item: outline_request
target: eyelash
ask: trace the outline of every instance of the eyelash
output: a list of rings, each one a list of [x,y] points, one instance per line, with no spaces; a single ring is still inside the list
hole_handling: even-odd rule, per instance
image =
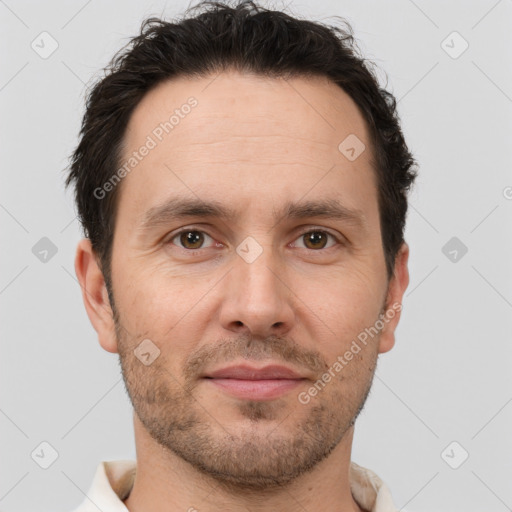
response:
[[[325,234],[329,236],[337,243],[332,246],[326,248],[318,249],[309,249],[309,251],[314,252],[319,252],[334,248],[337,245],[343,245],[343,242],[336,236],[329,231],[322,228],[310,228],[302,232],[297,236],[297,239],[307,234],[312,233],[321,233]],[[176,232],[167,240],[166,244],[170,244],[175,239],[185,232],[196,232],[204,234],[214,240],[208,233],[200,229],[197,229],[193,227],[188,227],[186,228],[182,228]],[[194,254],[198,252],[203,250],[205,248],[193,249],[188,249],[177,245],[178,248],[183,250],[190,254]],[[300,248],[308,250],[308,247]]]

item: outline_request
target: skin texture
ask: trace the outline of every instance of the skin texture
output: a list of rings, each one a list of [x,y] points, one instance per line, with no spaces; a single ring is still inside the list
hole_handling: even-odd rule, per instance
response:
[[[298,393],[309,389],[363,331],[379,320],[379,314],[399,303],[408,284],[408,247],[404,243],[396,259],[394,276],[388,281],[381,238],[375,176],[367,127],[354,102],[336,85],[323,78],[267,78],[227,71],[201,79],[181,77],[161,84],[147,94],[131,116],[125,139],[125,157],[142,145],[155,128],[193,95],[199,104],[122,180],[112,254],[113,305],[109,301],[103,277],[88,239],[79,242],[75,263],[87,312],[104,350],[119,354],[125,383],[133,404],[138,467],[134,487],[125,504],[131,512],[175,510],[286,511],[300,508],[330,512],[361,510],[350,493],[349,469],[354,423],[369,392],[379,354],[392,349],[399,310],[307,405],[298,401]],[[299,386],[272,400],[237,399],[201,377],[207,372],[243,361],[259,368],[274,363],[295,369],[304,379]],[[177,197],[217,202],[238,212],[234,220],[202,216],[165,221],[145,232],[140,226],[148,209]],[[331,198],[361,213],[361,224],[342,219],[273,217],[287,201],[323,201]],[[352,163],[337,148],[349,134],[356,134],[367,149]],[[142,364],[133,351],[146,338],[161,352],[150,365]],[[250,235],[263,252],[250,264],[237,253],[237,247]],[[175,235],[184,226],[194,233],[190,238]],[[305,233],[318,233],[312,242]]]

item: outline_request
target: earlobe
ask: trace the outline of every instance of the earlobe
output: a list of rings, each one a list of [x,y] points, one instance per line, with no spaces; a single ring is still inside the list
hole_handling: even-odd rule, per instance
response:
[[[379,353],[385,353],[392,349],[395,343],[395,330],[398,324],[400,318],[402,307],[402,299],[409,282],[408,262],[409,254],[409,246],[404,242],[398,252],[395,259],[394,272],[389,283],[386,304],[387,309],[384,313],[383,321],[384,323],[379,343]]]
[[[97,257],[93,249],[89,239],[85,238],[78,243],[75,259],[75,271],[81,288],[84,305],[90,321],[97,333],[100,344],[106,351],[113,353],[118,353],[113,313],[108,296],[103,274],[97,260]]]

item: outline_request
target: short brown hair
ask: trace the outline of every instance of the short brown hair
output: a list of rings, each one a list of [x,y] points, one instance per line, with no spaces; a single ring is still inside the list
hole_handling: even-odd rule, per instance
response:
[[[147,92],[162,81],[181,75],[200,77],[231,68],[273,77],[312,76],[325,76],[341,87],[355,102],[368,125],[375,157],[374,165],[378,180],[378,196],[382,239],[388,278],[392,275],[396,255],[403,241],[407,204],[407,193],[416,176],[415,161],[406,144],[401,129],[394,96],[380,86],[372,68],[373,64],[358,56],[350,25],[344,20],[345,28],[330,27],[311,21],[297,19],[279,11],[266,10],[252,1],[244,1],[233,7],[222,3],[206,1],[188,10],[202,10],[199,14],[171,22],[151,17],[143,22],[140,33],[116,54],[105,71],[105,75],[89,92],[78,145],[73,153],[66,187],[74,182],[78,215],[84,231],[100,261],[107,286],[111,290],[111,255],[119,190],[117,186],[105,197],[98,199],[94,192],[112,177],[118,168],[124,134],[132,112]]]

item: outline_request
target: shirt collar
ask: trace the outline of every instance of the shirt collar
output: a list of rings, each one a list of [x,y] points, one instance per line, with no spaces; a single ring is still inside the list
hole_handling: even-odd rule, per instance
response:
[[[98,466],[91,485],[84,501],[72,512],[96,512],[100,510],[104,512],[127,512],[128,510],[123,501],[128,495],[132,488],[136,472],[136,460],[116,460],[114,461],[103,461]],[[351,491],[354,499],[360,507],[369,512],[398,512],[393,503],[390,491],[383,481],[372,471],[351,461],[349,476]]]

